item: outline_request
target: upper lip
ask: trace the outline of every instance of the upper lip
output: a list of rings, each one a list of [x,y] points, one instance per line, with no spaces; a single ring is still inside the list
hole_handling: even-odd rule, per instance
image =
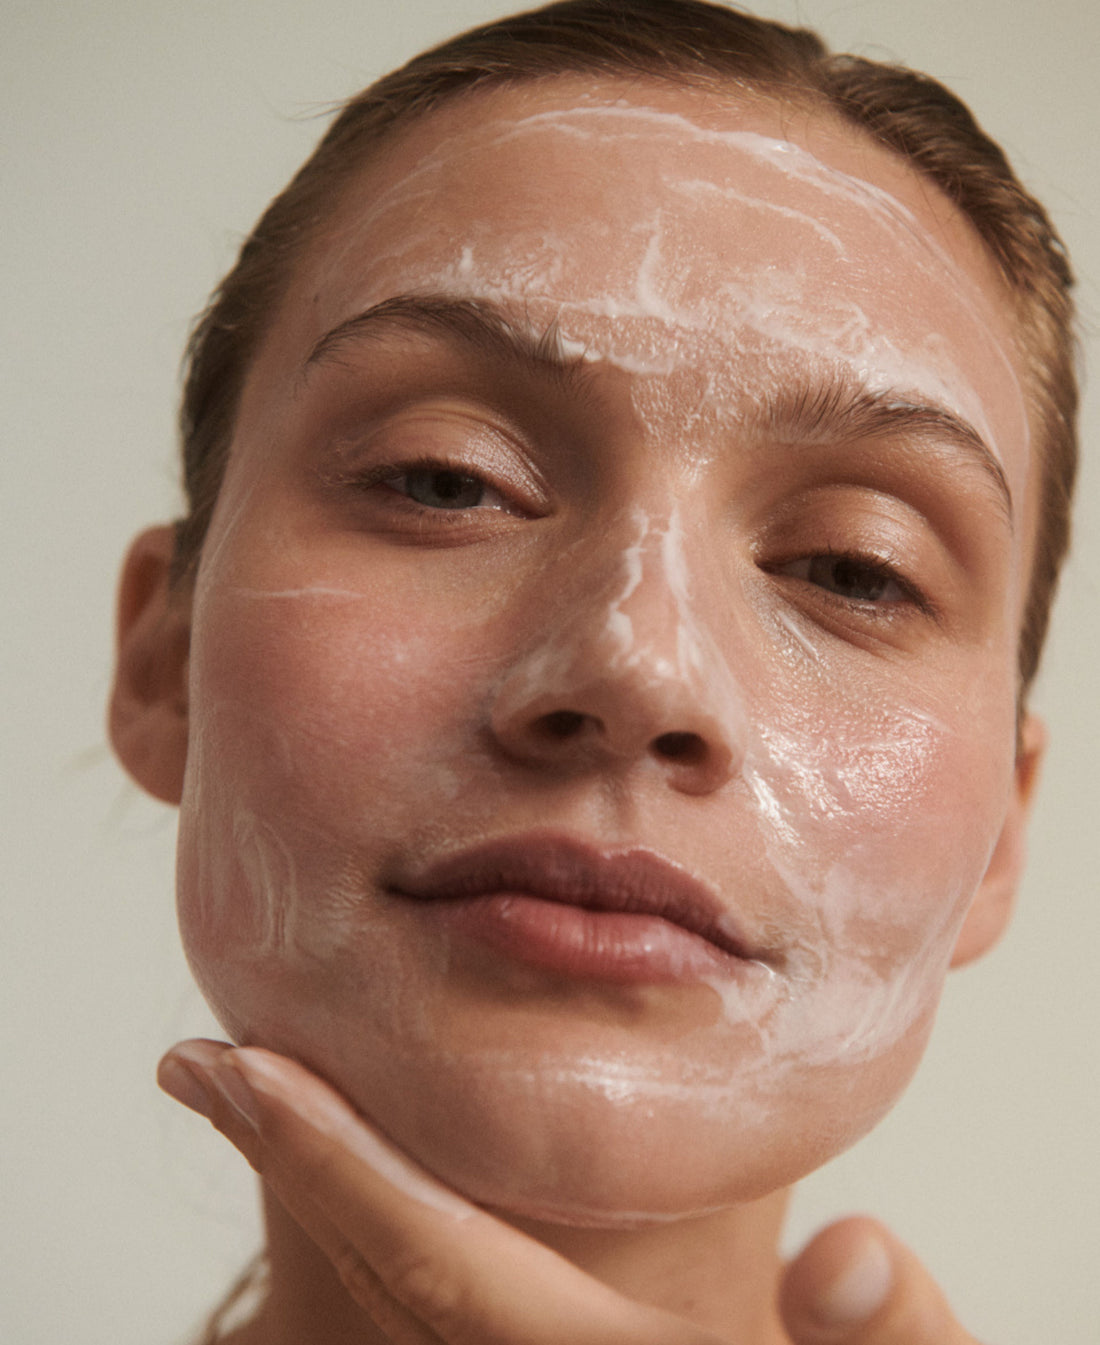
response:
[[[722,952],[741,959],[771,963],[777,960],[776,951],[753,941],[737,920],[704,884],[653,851],[635,848],[606,853],[573,838],[537,834],[490,841],[435,861],[412,876],[388,887],[394,894],[423,900],[444,901],[506,893],[517,893],[597,911],[645,914],[662,918],[713,944]]]

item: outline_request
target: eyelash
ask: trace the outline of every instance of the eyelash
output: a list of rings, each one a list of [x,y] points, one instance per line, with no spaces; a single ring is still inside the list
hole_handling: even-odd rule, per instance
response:
[[[401,461],[379,464],[363,472],[351,474],[349,483],[364,494],[379,486],[387,486],[400,503],[396,506],[420,515],[453,516],[456,523],[459,517],[489,508],[509,513],[526,513],[527,511],[483,473],[472,469],[466,464],[428,456],[424,456]],[[452,477],[464,482],[475,482],[484,492],[497,497],[502,502],[498,505],[484,505],[480,500],[468,508],[455,508],[426,504],[396,487],[393,483],[418,473]]]
[[[852,549],[828,548],[776,564],[772,563],[764,567],[772,574],[793,578],[811,587],[828,601],[888,620],[897,614],[893,609],[908,606],[927,617],[938,620],[939,612],[926,593],[891,562],[876,554]],[[854,598],[836,592],[806,576],[789,574],[790,567],[803,563],[810,565],[820,561],[852,565],[885,585],[894,584],[901,594],[901,599],[885,602],[875,598]]]
[[[795,579],[813,589],[824,601],[883,620],[888,620],[898,615],[897,609],[907,606],[925,616],[938,620],[939,613],[924,591],[914,583],[894,564],[880,555],[855,549],[829,547],[777,563],[770,563],[763,567],[770,573]],[[489,508],[512,514],[527,513],[484,475],[464,463],[425,455],[409,459],[376,465],[363,472],[351,475],[348,482],[359,491],[368,492],[381,485],[389,486],[400,507],[419,517],[446,518],[448,526],[462,526],[462,518]],[[425,504],[393,486],[394,482],[416,473],[426,473],[450,476],[463,481],[476,483],[502,501],[502,505],[486,506],[480,500],[468,508],[454,508]],[[855,598],[836,592],[806,575],[790,575],[790,567],[802,564],[812,566],[820,562],[852,565],[885,585],[894,584],[901,595],[900,599],[885,602],[877,598]]]

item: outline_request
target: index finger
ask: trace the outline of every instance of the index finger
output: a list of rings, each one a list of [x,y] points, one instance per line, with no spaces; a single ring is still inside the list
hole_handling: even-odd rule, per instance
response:
[[[542,1245],[458,1196],[381,1137],[333,1090],[294,1062],[258,1048],[228,1049],[206,1065],[211,1081],[249,1122],[218,1123],[294,1215],[331,1256],[352,1296],[373,1312],[380,1290],[446,1345],[719,1345],[718,1338],[673,1315],[625,1298]],[[408,1334],[406,1340],[425,1340],[432,1336]]]

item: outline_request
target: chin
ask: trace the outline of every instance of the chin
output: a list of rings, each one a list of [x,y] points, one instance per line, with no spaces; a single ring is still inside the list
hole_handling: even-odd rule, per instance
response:
[[[703,1216],[758,1200],[793,1184],[863,1137],[893,1105],[916,1065],[922,1043],[910,1042],[870,1072],[816,1068],[808,1078],[789,1079],[790,1091],[768,1094],[748,1083],[739,1089],[735,1078],[720,1101],[665,1078],[653,1079],[650,1088],[612,1098],[587,1088],[582,1080],[563,1081],[558,1067],[540,1074],[537,1062],[505,1070],[494,1060],[389,1057],[385,1064],[315,1056],[312,1062],[395,1142],[437,1177],[475,1203],[511,1219],[587,1229],[636,1229]]]
[[[758,1024],[691,1026],[662,1042],[631,1024],[544,1010],[513,1019],[495,1004],[465,1014],[433,1000],[420,975],[396,976],[390,963],[368,975],[361,961],[319,964],[308,973],[295,961],[229,952],[214,939],[191,939],[188,952],[198,983],[231,1040],[287,1054],[326,1080],[401,1149],[463,1196],[510,1218],[580,1228],[640,1228],[704,1215],[750,1202],[791,1185],[863,1137],[894,1104],[917,1066],[932,1022],[932,1003],[886,1049],[856,1057],[842,1036],[831,1054],[825,1041],[787,1042],[785,1053],[770,1048]]]

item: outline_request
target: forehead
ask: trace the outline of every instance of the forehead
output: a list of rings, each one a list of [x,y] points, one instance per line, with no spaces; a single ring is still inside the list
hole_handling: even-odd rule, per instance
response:
[[[643,378],[693,370],[733,415],[741,396],[810,369],[824,370],[870,390],[941,406],[973,425],[1001,462],[1015,492],[1024,489],[1030,459],[1028,421],[1011,306],[991,260],[971,226],[935,188],[888,151],[820,109],[783,104],[736,89],[726,94],[654,81],[624,82],[569,77],[484,92],[452,101],[406,128],[363,169],[297,275],[284,315],[300,354],[342,321],[396,295],[412,293],[488,300],[535,329],[554,323],[567,343]]]

